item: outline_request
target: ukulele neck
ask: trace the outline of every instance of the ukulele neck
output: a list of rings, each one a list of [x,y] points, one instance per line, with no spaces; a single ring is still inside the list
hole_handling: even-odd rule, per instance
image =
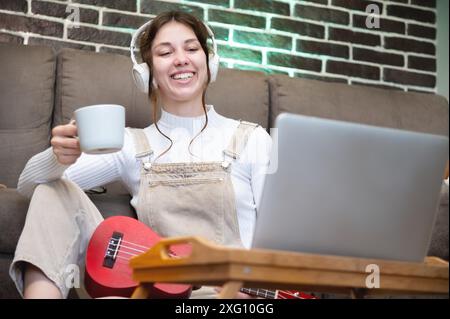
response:
[[[246,288],[241,288],[241,291],[250,295],[251,295],[267,299],[276,299],[277,297],[277,291],[275,290],[260,289]]]

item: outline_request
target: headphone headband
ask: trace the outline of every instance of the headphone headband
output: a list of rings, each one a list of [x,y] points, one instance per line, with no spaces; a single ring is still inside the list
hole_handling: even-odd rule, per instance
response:
[[[130,45],[130,54],[133,64],[137,64],[136,58],[134,53],[136,41],[139,36],[152,21],[153,19],[150,20],[137,29],[133,34],[132,39]]]
[[[140,34],[150,25],[153,20],[153,18],[138,28],[133,34],[130,46],[130,54],[133,64],[137,64],[137,61],[135,56],[134,51],[136,47],[136,42]],[[213,49],[213,50],[212,54],[216,55],[217,53],[217,43],[216,45],[214,34],[209,26],[205,23],[203,23],[212,41]]]

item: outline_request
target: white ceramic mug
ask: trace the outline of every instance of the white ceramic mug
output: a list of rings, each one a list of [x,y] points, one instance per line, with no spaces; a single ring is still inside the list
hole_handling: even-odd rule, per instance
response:
[[[77,109],[74,114],[77,127],[81,150],[85,153],[90,154],[102,154],[116,152],[122,149],[124,140],[125,120],[125,109],[122,105],[106,104],[98,104]]]

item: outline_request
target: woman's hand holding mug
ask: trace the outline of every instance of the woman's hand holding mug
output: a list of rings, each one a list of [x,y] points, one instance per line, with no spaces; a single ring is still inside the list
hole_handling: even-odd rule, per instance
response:
[[[80,144],[78,138],[77,127],[75,121],[72,120],[69,124],[56,126],[52,130],[52,134],[51,143],[53,150],[58,162],[65,165],[70,165],[76,162],[76,160],[80,157],[81,153]]]

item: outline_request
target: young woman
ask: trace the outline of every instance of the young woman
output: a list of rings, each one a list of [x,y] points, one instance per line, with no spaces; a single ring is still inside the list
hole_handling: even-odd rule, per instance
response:
[[[9,273],[24,298],[66,298],[69,290],[66,284],[67,267],[74,264],[82,266],[90,236],[103,217],[83,191],[118,180],[122,181],[132,196],[131,204],[136,210],[138,219],[149,225],[162,236],[200,235],[220,244],[249,247],[256,217],[256,210],[261,192],[271,140],[265,129],[247,122],[241,122],[220,116],[212,105],[205,105],[205,93],[211,78],[209,66],[210,52],[207,45],[208,32],[204,24],[192,15],[180,12],[167,12],[156,17],[141,36],[140,53],[150,72],[148,92],[156,114],[157,105],[162,105],[161,117],[150,126],[142,130],[128,129],[125,136],[124,147],[120,152],[102,155],[82,155],[77,138],[77,126],[72,123],[55,127],[52,131],[51,147],[31,158],[19,179],[18,190],[31,199],[26,221]]]

